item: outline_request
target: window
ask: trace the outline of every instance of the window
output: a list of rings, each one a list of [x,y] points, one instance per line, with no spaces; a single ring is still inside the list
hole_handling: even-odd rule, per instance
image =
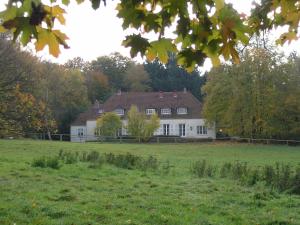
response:
[[[82,137],[84,133],[84,129],[82,128],[78,128],[77,133],[78,131],[78,136],[81,137]]]
[[[198,135],[202,135],[207,134],[207,127],[205,126],[197,126],[197,133]]]
[[[164,115],[170,115],[171,113],[171,109],[169,108],[162,108],[161,110],[161,114]]]
[[[99,109],[98,112],[100,114],[101,114],[105,111],[103,109]]]
[[[163,124],[163,135],[165,136],[169,136],[170,132],[170,125],[168,124]]]
[[[177,108],[177,114],[187,114],[187,108],[181,107],[182,108]]]
[[[120,116],[124,115],[124,109],[119,108],[119,109],[114,110],[115,113]]]
[[[185,131],[185,124],[179,124],[179,136],[184,137],[186,136]]]
[[[155,113],[156,112],[155,109],[146,109],[146,115],[151,115]]]

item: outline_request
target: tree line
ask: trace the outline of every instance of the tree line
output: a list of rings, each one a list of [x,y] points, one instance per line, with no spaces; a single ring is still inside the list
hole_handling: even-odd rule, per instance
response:
[[[70,60],[63,65],[60,65],[45,61],[43,61],[26,51],[22,51],[17,44],[12,44],[10,40],[10,36],[3,34],[0,39],[0,137],[17,136],[23,136],[24,134],[40,132],[51,133],[55,132],[62,133],[68,133],[70,128],[70,124],[80,113],[84,111],[97,100],[104,102],[113,94],[119,90],[126,91],[182,91],[184,87],[191,91],[195,96],[201,100],[202,96],[200,91],[201,87],[205,82],[205,76],[199,76],[199,71],[196,70],[189,74],[183,69],[177,66],[174,58],[169,60],[168,64],[164,65],[157,61],[140,64],[118,53],[114,53],[110,55],[98,57],[97,59],[88,62],[79,57]]]
[[[245,50],[241,55],[241,63],[237,65],[224,64],[217,68],[212,69],[208,76],[206,85],[202,88],[206,97],[203,112],[205,117],[211,122],[216,122],[219,132],[227,135],[251,138],[300,139],[300,57],[293,52],[289,57],[285,57],[270,46],[266,47],[258,46],[254,46]]]
[[[88,62],[79,57],[70,60],[63,65],[56,64],[41,60],[29,53],[12,44],[8,35],[0,35],[0,137],[15,136],[38,132],[51,132],[68,133],[71,122],[97,100],[103,102],[118,90],[127,91],[180,91],[186,88],[203,103],[203,117],[207,119],[208,123],[215,123],[220,134],[224,135],[258,138],[299,139],[300,135],[300,57],[294,53],[287,57],[277,52],[276,48],[262,44],[251,45],[243,50],[240,55],[241,63],[237,64],[226,62],[201,77],[198,69],[190,73],[177,65],[175,56],[170,53],[168,63],[163,64],[157,60],[140,64],[118,53],[100,57]]]

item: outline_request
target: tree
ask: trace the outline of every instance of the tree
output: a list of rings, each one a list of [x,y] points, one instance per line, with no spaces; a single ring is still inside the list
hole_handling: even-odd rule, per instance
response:
[[[117,16],[123,20],[123,29],[132,29],[133,34],[127,36],[123,43],[125,47],[130,47],[132,57],[138,54],[145,55],[151,61],[158,57],[162,63],[167,63],[168,57],[168,52],[174,52],[177,56],[178,63],[191,70],[197,65],[202,65],[206,58],[210,58],[214,65],[220,64],[220,55],[228,61],[231,57],[235,63],[239,62],[239,57],[236,47],[239,43],[246,45],[253,34],[281,26],[288,26],[288,31],[283,33],[278,41],[278,45],[297,39],[300,16],[299,6],[300,0],[285,0],[279,1],[265,0],[260,3],[255,2],[250,16],[240,14],[229,4],[222,0],[204,0],[200,1],[188,0],[177,1],[169,0],[147,0],[135,1],[121,0],[117,7],[118,12]],[[23,45],[27,45],[31,40],[35,41],[35,47],[37,51],[41,50],[48,44],[50,54],[58,56],[60,52],[59,46],[68,48],[66,41],[68,37],[59,30],[55,29],[57,23],[65,24],[65,12],[61,5],[68,6],[71,0],[62,0],[62,4],[56,0],[51,1],[51,5],[46,4],[40,0],[7,0],[7,7],[1,14],[0,32],[12,31],[15,40],[19,39]],[[107,0],[90,0],[94,9],[98,9],[102,1],[105,5]],[[149,41],[145,36],[153,31],[157,36],[157,40]],[[174,32],[174,36],[170,38],[165,35],[166,28]],[[76,0],[78,4],[85,0]]]
[[[131,61],[129,58],[123,56],[119,53],[114,53],[107,56],[103,56],[99,57],[91,62],[91,71],[102,73],[108,77],[109,84],[112,89],[112,92],[123,89],[125,87],[124,84],[124,75]]]
[[[206,80],[206,75],[200,76],[200,71],[196,70],[189,73],[184,69],[176,64],[176,60],[174,55],[170,55],[168,62],[165,66],[157,60],[153,62],[148,62],[144,64],[145,69],[148,73],[150,77],[150,84],[151,88],[155,91],[170,91],[168,92],[177,91],[182,91],[185,87],[196,97],[201,101],[202,99],[201,87],[205,84]]]
[[[85,82],[84,75],[78,70],[66,69],[62,66],[56,64],[48,63],[48,62],[43,64],[43,71],[38,95],[43,99],[47,106],[51,111],[57,123],[59,131],[63,133],[69,132],[70,127],[70,123],[75,119],[78,114],[86,110],[89,104],[87,96],[87,88]]]
[[[122,122],[119,116],[116,114],[112,112],[108,112],[104,114],[104,115],[97,119],[95,131],[97,135],[106,136],[116,136],[117,132],[121,127],[122,129]]]
[[[242,58],[242,62],[238,65],[224,65],[219,68],[215,68],[209,73],[207,83],[203,88],[206,94],[203,112],[206,119],[210,122],[216,122],[218,127],[221,127],[227,134],[255,138],[297,138],[296,132],[299,132],[300,99],[300,77],[298,73],[296,76],[294,62],[285,63],[279,55],[264,49],[254,48],[250,50],[247,50]]]
[[[67,61],[64,65],[65,67],[69,69],[78,70],[82,72],[88,71],[90,68],[90,63],[89,63],[85,61],[80,57],[76,57],[72,59]]]
[[[128,67],[125,74],[124,81],[126,88],[126,90],[131,91],[147,91],[151,90],[151,87],[149,86],[150,82],[149,75],[145,70],[143,65],[131,63]]]
[[[140,142],[149,140],[149,139],[159,127],[160,126],[160,122],[159,117],[155,114],[151,115],[148,119],[145,114],[141,112],[139,112],[137,107],[135,106],[131,106],[127,116],[128,122],[127,129],[129,134],[133,136]]]
[[[88,98],[90,102],[95,102],[96,100],[105,101],[111,94],[111,87],[109,86],[108,77],[102,73],[101,72],[89,71],[85,73],[85,82],[87,89]]]

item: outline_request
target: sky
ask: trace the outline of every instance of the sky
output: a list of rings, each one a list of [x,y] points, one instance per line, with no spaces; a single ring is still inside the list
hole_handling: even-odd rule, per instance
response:
[[[118,0],[113,1],[109,0],[105,8],[102,4],[98,10],[93,10],[90,1],[86,1],[79,5],[72,3],[66,8],[66,26],[58,27],[65,32],[69,38],[68,43],[71,49],[61,49],[62,52],[58,58],[50,56],[47,49],[36,54],[42,59],[60,63],[65,63],[69,59],[79,56],[88,61],[95,59],[100,56],[107,55],[114,52],[119,52],[124,55],[130,57],[129,53],[130,49],[123,47],[121,44],[126,35],[130,34],[130,31],[124,31],[122,28],[122,20],[116,17],[117,11],[115,10]],[[253,0],[226,0],[227,3],[232,3],[237,12],[249,14],[251,9]],[[300,54],[300,41],[298,41],[282,47],[281,50],[288,54],[296,49]],[[205,61],[204,70],[209,70],[211,66],[210,61]],[[0,6],[0,10],[4,10],[4,2],[1,1]],[[273,32],[272,36],[275,40],[279,32]],[[143,60],[139,57],[135,59],[140,62]],[[29,45],[28,50],[34,49]],[[148,36],[151,38],[156,37],[153,35]]]

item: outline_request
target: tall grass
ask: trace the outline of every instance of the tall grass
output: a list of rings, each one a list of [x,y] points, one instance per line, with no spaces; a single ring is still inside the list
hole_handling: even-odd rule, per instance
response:
[[[227,178],[237,180],[243,184],[250,185],[254,185],[261,182],[273,189],[275,189],[281,192],[286,192],[296,194],[300,194],[300,164],[298,167],[294,167],[290,164],[278,163],[274,165],[266,165],[262,167],[251,167],[245,162],[236,161],[234,162],[227,162],[223,164],[218,168],[218,166],[210,164],[205,160],[200,160],[192,163],[190,171],[195,175],[200,178],[205,177],[212,177]]]

